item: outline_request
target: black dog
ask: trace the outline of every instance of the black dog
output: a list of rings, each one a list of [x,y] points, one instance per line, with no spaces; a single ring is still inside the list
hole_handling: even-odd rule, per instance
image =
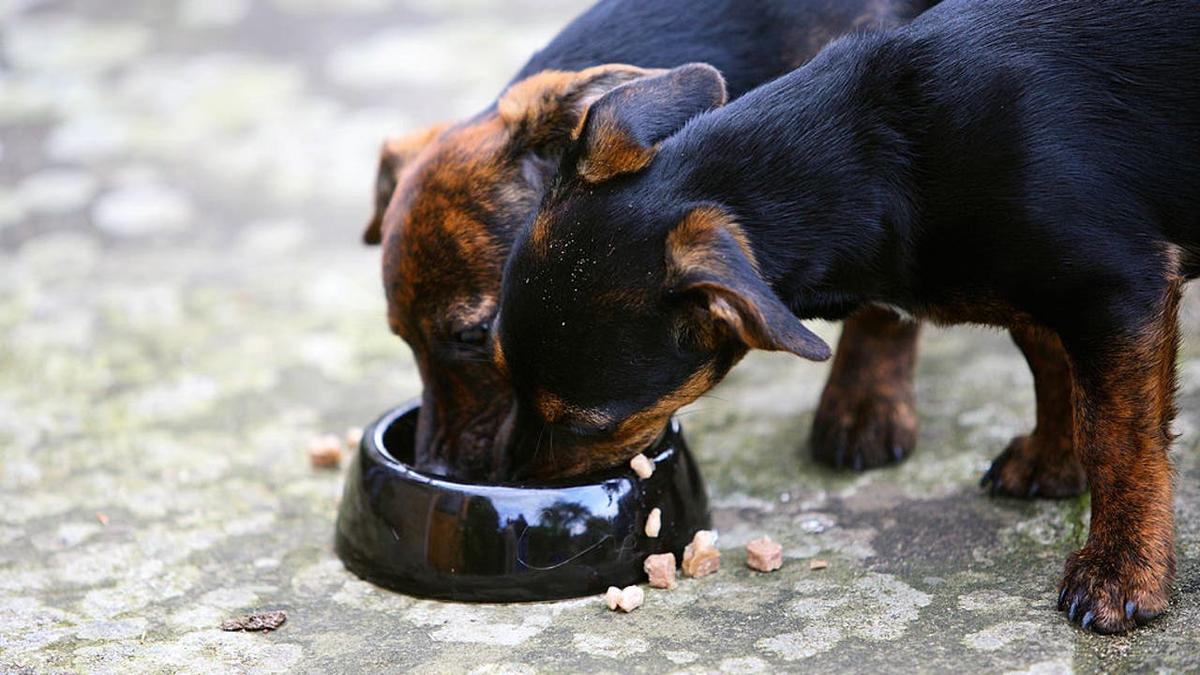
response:
[[[571,23],[520,70],[498,100],[468,120],[442,125],[385,143],[380,156],[375,213],[363,237],[368,243],[383,244],[383,276],[390,328],[411,346],[425,387],[416,434],[415,463],[424,470],[476,479],[504,475],[508,415],[513,408],[510,386],[490,363],[484,348],[498,302],[503,265],[517,231],[529,221],[587,105],[609,89],[660,69],[702,60],[723,69],[733,96],[788,72],[813,56],[831,37],[858,29],[903,23],[930,3],[924,0],[601,0]],[[866,468],[903,455],[915,440],[915,417],[903,413],[911,408],[911,355],[915,329],[895,330],[896,320],[866,323],[858,317],[848,325],[843,344],[868,346],[835,370],[829,386],[836,402],[870,401],[845,423],[834,405],[814,426],[820,435],[847,439],[818,445],[831,457],[855,456],[846,463]],[[871,432],[837,433],[847,427]]]
[[[1092,495],[1093,516],[1087,544],[1068,558],[1058,606],[1074,621],[1099,632],[1121,632],[1164,611],[1175,565],[1169,457],[1180,285],[1200,273],[1200,5],[1193,0],[949,0],[905,28],[839,40],[803,68],[724,107],[724,88],[715,70],[697,64],[615,89],[592,105],[535,222],[519,241],[506,271],[495,358],[510,374],[527,424],[549,423],[556,434],[555,453],[613,461],[631,454],[659,431],[670,414],[715,384],[749,348],[784,350],[813,360],[829,357],[829,348],[796,317],[838,318],[867,303],[885,303],[937,321],[1005,326],[1039,345],[1036,379],[1063,378],[1072,400],[1070,425]],[[1019,458],[1030,481],[1057,480],[1056,472],[1073,461],[1060,445],[1045,444]]]

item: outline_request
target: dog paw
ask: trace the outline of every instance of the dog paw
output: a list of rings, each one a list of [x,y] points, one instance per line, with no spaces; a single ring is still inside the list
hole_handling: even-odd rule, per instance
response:
[[[831,388],[826,390],[814,420],[810,444],[813,457],[817,461],[836,468],[849,468],[860,471],[902,461],[914,450],[917,433],[917,422],[912,394],[907,388],[891,393],[870,389],[862,390]]]
[[[994,461],[981,480],[980,485],[989,489],[991,494],[1025,499],[1040,498],[1069,498],[1083,493],[1087,488],[1085,472],[1070,448],[1045,445],[1046,441],[1033,434],[1014,437],[1007,447]]]
[[[1169,567],[1136,562],[1141,557],[1120,552],[1100,552],[1089,545],[1072,554],[1067,560],[1064,578],[1060,586],[1057,609],[1067,614],[1068,620],[1088,630],[1103,634],[1122,633],[1149,622],[1165,610],[1168,603]]]

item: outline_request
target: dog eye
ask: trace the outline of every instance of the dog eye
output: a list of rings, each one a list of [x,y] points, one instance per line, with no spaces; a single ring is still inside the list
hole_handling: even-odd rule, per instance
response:
[[[455,332],[454,337],[455,341],[461,344],[472,346],[483,346],[487,339],[490,326],[487,322]]]

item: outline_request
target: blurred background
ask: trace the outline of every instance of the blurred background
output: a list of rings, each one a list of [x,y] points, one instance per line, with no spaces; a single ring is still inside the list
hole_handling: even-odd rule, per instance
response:
[[[974,485],[992,457],[1032,424],[1032,384],[1022,359],[1001,333],[967,329],[927,331],[917,385],[922,434],[916,458],[901,467],[862,475],[836,474],[814,465],[802,450],[827,366],[774,355],[754,355],[718,390],[684,413],[684,423],[712,490],[724,546],[767,532],[785,544],[789,560],[821,555],[831,561],[830,574],[813,580],[802,562],[766,581],[751,579],[735,559],[708,587],[693,586],[598,630],[598,601],[478,608],[417,601],[378,590],[345,574],[329,546],[343,474],[311,470],[304,450],[312,435],[365,425],[388,406],[417,394],[420,384],[406,347],[386,329],[376,250],[358,243],[371,204],[378,145],[383,136],[474,113],[488,104],[528,56],[588,3],[581,0],[119,0],[0,0],[0,670],[183,671],[428,669],[515,672],[533,662],[557,669],[702,667],[738,672],[809,664],[826,669],[929,666],[932,652],[986,669],[1124,668],[1166,663],[1200,668],[1195,659],[1199,546],[1195,414],[1200,395],[1196,340],[1184,351],[1180,427],[1181,599],[1169,617],[1135,637],[1100,643],[1071,630],[1050,606],[1062,559],[1086,531],[1086,501],[1023,504],[985,500]],[[290,623],[274,636],[221,633],[219,621],[253,609],[287,608]],[[1197,335],[1196,302],[1188,301],[1187,336]]]

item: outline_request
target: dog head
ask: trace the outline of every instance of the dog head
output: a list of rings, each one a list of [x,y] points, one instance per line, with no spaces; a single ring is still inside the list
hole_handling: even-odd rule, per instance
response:
[[[695,202],[673,189],[672,172],[678,168],[652,166],[660,145],[694,117],[725,102],[725,92],[719,72],[705,65],[690,65],[622,85],[595,101],[574,133],[575,142],[531,227],[519,238],[506,270],[493,359],[508,374],[518,397],[517,429],[528,454],[519,458],[527,475],[571,475],[622,462],[656,439],[673,413],[714,386],[749,349],[783,350],[811,359],[828,359],[829,347],[807,329],[777,297],[759,271],[756,255],[734,215],[719,205]]]
[[[498,301],[503,264],[514,237],[534,213],[543,190],[586,107],[601,94],[622,83],[657,72],[624,65],[607,65],[576,72],[546,71],[511,85],[494,108],[458,124],[440,125],[408,137],[386,141],[381,151],[373,216],[364,233],[364,242],[383,245],[383,277],[390,328],[411,346],[425,386],[417,430],[416,463],[423,468],[478,479],[503,469],[502,432],[512,407],[511,387],[491,363],[486,347]]]

